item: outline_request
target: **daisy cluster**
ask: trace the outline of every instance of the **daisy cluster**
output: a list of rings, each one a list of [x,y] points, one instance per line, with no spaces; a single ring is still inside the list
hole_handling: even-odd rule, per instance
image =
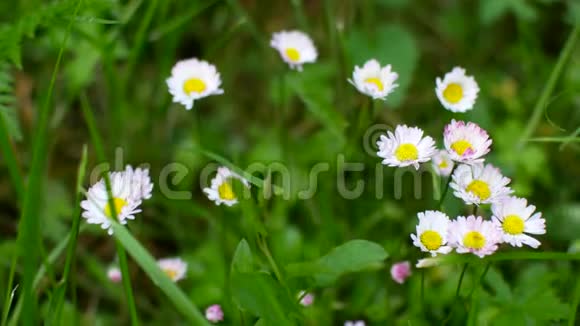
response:
[[[417,170],[422,163],[431,161],[432,169],[442,177],[451,177],[448,181],[454,195],[469,205],[475,205],[474,213],[478,206],[484,204],[491,204],[491,220],[478,215],[460,216],[453,220],[443,212],[432,210],[417,213],[418,223],[415,234],[411,234],[412,244],[431,255],[448,254],[454,250],[458,253],[471,253],[480,257],[493,254],[502,243],[518,247],[525,245],[537,249],[541,243],[531,235],[545,234],[545,221],[533,205],[529,205],[526,199],[512,196],[513,190],[509,187],[510,179],[504,176],[498,168],[485,162],[485,155],[489,152],[492,141],[487,132],[475,123],[453,120],[444,128],[443,137],[444,149],[437,149],[433,138],[425,135],[420,128],[401,125],[381,136],[377,143],[378,147],[377,155],[382,159],[383,164],[393,167],[413,166]],[[447,84],[458,83],[464,73],[463,69],[456,68],[442,80],[438,79],[436,93],[445,108],[459,112],[463,112],[467,106],[458,102],[453,106],[448,103],[454,91],[440,90]],[[464,91],[465,100],[474,100],[478,90],[473,78],[469,77],[464,82],[472,88],[476,89],[475,93]]]

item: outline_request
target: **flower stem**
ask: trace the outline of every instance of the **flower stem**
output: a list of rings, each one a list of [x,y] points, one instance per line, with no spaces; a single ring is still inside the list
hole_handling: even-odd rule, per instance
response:
[[[556,85],[556,83],[562,71],[565,64],[571,55],[574,49],[574,45],[580,33],[580,25],[576,25],[571,32],[566,42],[564,47],[560,53],[560,55],[538,100],[535,106],[525,129],[520,139],[519,146],[521,147],[537,128],[545,108]]]
[[[440,198],[437,206],[439,211],[441,208],[443,203],[450,186],[451,179],[454,172],[457,167],[457,163],[452,169],[449,176],[448,177],[446,185]]]
[[[449,313],[445,320],[444,320],[442,324],[445,325],[451,318],[460,295],[460,291],[465,274],[469,264],[465,263],[463,266],[463,268],[459,278],[456,290],[455,297],[455,298],[453,302]]]
[[[132,288],[128,266],[126,253],[122,244],[116,239],[116,246],[119,263],[120,271],[121,269],[123,288],[124,286],[125,291],[131,319],[131,324],[135,326],[139,324]]]
[[[285,280],[282,275],[279,268],[272,255],[269,249],[266,239],[260,234],[258,234],[257,237],[257,243],[260,249],[267,259],[269,264],[271,267],[276,277],[282,286],[290,293],[289,289],[286,285]]]

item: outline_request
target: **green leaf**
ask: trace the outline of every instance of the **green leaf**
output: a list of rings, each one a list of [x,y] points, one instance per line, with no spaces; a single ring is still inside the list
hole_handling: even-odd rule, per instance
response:
[[[235,251],[232,262],[231,267],[231,274],[240,273],[248,273],[253,271],[253,258],[251,250],[246,240],[242,239],[239,243]]]
[[[335,248],[326,255],[311,263],[301,263],[291,264],[286,267],[286,271],[290,277],[296,277],[312,275],[317,286],[327,286],[337,281],[342,275],[360,271],[381,263],[389,256],[381,245],[365,240],[352,240]]]
[[[388,24],[384,25],[380,25],[371,33],[358,29],[353,29],[346,41],[347,51],[353,64],[360,66],[368,60],[375,57],[382,65],[391,64],[393,70],[398,73],[397,84],[400,84],[393,93],[389,95],[386,101],[387,105],[394,107],[400,106],[405,98],[409,86],[412,80],[414,71],[419,58],[419,52],[417,44],[412,34],[402,26],[397,24]]]
[[[266,325],[278,325],[282,326],[295,324],[290,321],[289,317],[295,305],[284,290],[269,274],[254,272],[248,273],[233,273],[231,277],[232,294],[239,307],[263,319]]]

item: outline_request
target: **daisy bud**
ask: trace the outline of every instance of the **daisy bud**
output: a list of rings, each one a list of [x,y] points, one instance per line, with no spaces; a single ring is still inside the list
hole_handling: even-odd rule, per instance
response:
[[[224,315],[220,305],[219,304],[215,304],[208,307],[205,312],[205,316],[207,320],[213,323],[217,323],[224,320],[223,319]]]
[[[392,279],[396,282],[400,284],[403,284],[407,278],[411,275],[411,269],[410,262],[408,261],[402,261],[404,262],[400,262],[393,264],[390,271]]]
[[[111,282],[115,283],[119,283],[122,279],[122,274],[119,268],[117,267],[110,267],[107,271],[107,276]]]
[[[311,293],[306,293],[305,295],[305,291],[301,291],[298,296],[300,299],[301,297],[300,304],[304,306],[309,306],[313,304],[315,296]]]
[[[360,320],[356,321],[346,321],[344,325],[345,326],[364,326],[366,325],[364,321]]]

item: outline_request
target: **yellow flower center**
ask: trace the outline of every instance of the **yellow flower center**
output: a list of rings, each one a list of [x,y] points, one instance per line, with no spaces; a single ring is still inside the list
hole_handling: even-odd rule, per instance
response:
[[[418,157],[418,151],[416,146],[412,144],[408,143],[403,143],[405,144],[401,144],[396,150],[395,153],[395,157],[400,161],[407,161],[416,160]]]
[[[472,149],[473,150],[471,145],[468,141],[464,140],[458,140],[451,145],[451,147],[458,155],[462,156],[468,149]]]
[[[515,215],[509,215],[504,218],[502,225],[503,230],[507,233],[513,235],[517,235],[523,233],[524,229],[524,222],[519,216]]]
[[[177,276],[177,271],[173,269],[167,268],[162,271],[172,280],[175,280]]]
[[[444,169],[448,167],[448,165],[447,161],[443,161],[439,164],[439,168],[442,169]]]
[[[287,48],[285,51],[285,53],[287,57],[290,61],[296,62],[300,60],[300,53],[294,48]]]
[[[420,240],[423,245],[429,250],[436,250],[440,248],[442,244],[442,238],[439,233],[431,230],[430,230],[423,232],[420,236]]]
[[[484,236],[480,232],[474,231],[470,231],[464,236],[463,243],[465,247],[472,249],[482,249],[484,246],[486,241]]]
[[[236,198],[231,185],[228,181],[224,181],[218,188],[218,193],[221,199],[224,200],[235,200]]]
[[[463,95],[463,91],[462,86],[456,83],[450,83],[443,92],[443,97],[449,102],[454,104],[458,102],[462,99]]]
[[[206,88],[207,87],[204,81],[198,78],[191,78],[187,80],[186,80],[183,86],[183,89],[185,93],[189,95],[193,92],[198,93],[202,93]]]
[[[488,184],[486,182],[479,180],[474,180],[467,186],[466,190],[473,193],[474,194],[482,200],[485,200],[489,198],[491,194]]]
[[[371,78],[364,79],[366,83],[374,84],[377,88],[379,91],[383,91],[384,87],[384,86],[380,79],[375,77],[371,77]]]
[[[116,198],[113,198],[114,207],[116,215],[119,216],[120,213],[123,207],[127,205],[127,201],[123,200],[125,199],[114,197]],[[107,203],[104,209],[104,211],[105,215],[110,218],[113,218],[113,213],[110,206],[108,202]]]

